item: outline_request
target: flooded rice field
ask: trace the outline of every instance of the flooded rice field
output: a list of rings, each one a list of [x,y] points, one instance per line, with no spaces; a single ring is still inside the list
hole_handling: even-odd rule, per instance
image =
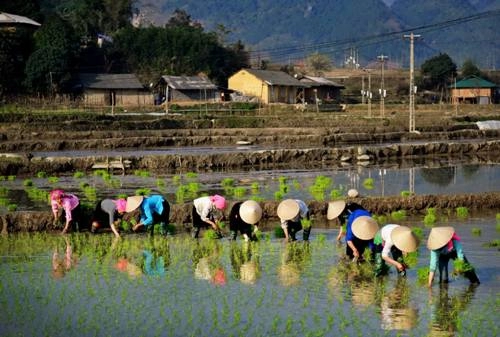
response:
[[[348,189],[355,188],[364,196],[398,196],[405,193],[410,193],[420,195],[495,192],[499,190],[500,172],[500,165],[492,163],[443,162],[428,164],[422,160],[419,166],[404,168],[397,166],[351,166],[341,169],[332,169],[326,166],[317,166],[313,168],[277,168],[266,170],[249,169],[203,172],[184,172],[170,173],[142,170],[130,170],[123,175],[117,171],[113,174],[100,170],[85,172],[75,172],[71,175],[49,176],[43,172],[38,172],[33,176],[3,176],[1,183],[0,210],[10,204],[17,204],[17,210],[44,210],[47,206],[44,194],[54,188],[61,188],[74,193],[84,200],[92,202],[104,197],[115,197],[121,194],[132,195],[139,191],[153,193],[162,193],[171,204],[187,202],[202,194],[220,193],[233,200],[251,198],[259,200],[278,200],[287,197],[321,201],[333,199],[344,195]]]
[[[297,242],[286,244],[267,231],[259,242],[247,243],[240,241],[193,239],[184,235],[176,235],[165,238],[131,235],[115,240],[109,235],[74,234],[64,236],[41,233],[31,234],[23,233],[0,237],[0,273],[2,277],[0,292],[0,328],[4,336],[306,336],[498,336],[498,306],[500,286],[500,257],[498,248],[486,246],[491,239],[499,237],[499,219],[489,216],[480,218],[468,218],[454,225],[461,238],[466,256],[476,269],[482,284],[472,287],[465,278],[453,278],[449,284],[429,289],[418,275],[428,267],[429,254],[424,242],[430,229],[417,220],[401,223],[422,229],[423,243],[419,246],[417,262],[408,270],[406,277],[400,277],[393,269],[388,276],[376,278],[368,264],[346,266],[343,262],[344,243],[336,243],[337,230],[314,228],[309,243]]]

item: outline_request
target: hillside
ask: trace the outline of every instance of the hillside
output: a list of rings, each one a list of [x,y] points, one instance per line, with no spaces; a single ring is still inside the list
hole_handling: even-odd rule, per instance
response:
[[[145,19],[159,25],[164,24],[169,18],[174,10],[178,8],[185,10],[194,20],[200,22],[208,30],[215,30],[221,24],[230,32],[226,38],[227,42],[241,40],[251,51],[251,57],[254,64],[263,58],[280,63],[297,62],[315,51],[331,56],[335,66],[342,66],[346,58],[353,50],[362,65],[374,60],[382,53],[405,68],[408,66],[409,52],[409,42],[401,39],[402,31],[418,27],[434,25],[422,30],[423,39],[415,50],[417,64],[440,52],[448,53],[459,66],[469,57],[482,68],[499,68],[500,60],[494,56],[500,54],[500,35],[497,24],[500,14],[479,20],[446,24],[452,20],[469,16],[488,10],[498,10],[500,6],[499,1],[483,0],[445,0],[437,2],[433,0],[414,1],[406,0],[314,0],[306,2],[294,0],[260,1],[233,1],[207,0],[202,7],[197,0],[140,0],[138,4]]]

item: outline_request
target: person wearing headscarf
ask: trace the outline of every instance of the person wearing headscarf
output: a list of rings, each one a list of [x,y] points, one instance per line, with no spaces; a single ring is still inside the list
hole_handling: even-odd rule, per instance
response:
[[[193,234],[193,238],[198,238],[199,233],[201,228],[213,228],[218,238],[222,238],[221,230],[218,224],[220,220],[217,216],[216,212],[218,211],[223,212],[226,207],[226,202],[225,198],[219,195],[214,195],[212,196],[206,196],[198,198],[193,200],[192,217],[194,231]]]
[[[257,241],[256,231],[258,230],[258,223],[262,216],[262,209],[256,201],[252,200],[248,200],[244,202],[236,202],[232,207],[229,216],[229,223],[231,235],[231,239],[235,240],[237,236],[238,232],[240,232],[246,241]]]
[[[160,224],[161,228],[161,235],[167,235],[167,225],[169,224],[170,206],[167,200],[162,195],[153,195],[149,196],[136,196],[128,197],[126,203],[126,212],[128,213],[138,209],[140,210],[140,221],[132,227],[133,231],[136,231],[143,227],[147,230],[149,229],[153,230],[154,224]]]
[[[468,278],[471,284],[479,284],[480,282],[475,272],[474,268],[470,265],[463,252],[461,241],[460,237],[456,233],[454,228],[450,226],[444,227],[436,227],[432,228],[427,241],[427,246],[430,251],[430,260],[429,269],[428,286],[431,287],[432,285],[436,270],[439,269],[439,279],[440,283],[448,283],[448,264],[450,259],[455,260],[457,259],[463,261],[464,267],[468,267],[463,272],[464,277]]]
[[[338,217],[341,223],[346,222],[346,255],[351,259],[357,260],[363,257],[364,251],[368,248],[374,250],[373,238],[378,230],[378,223],[371,217],[371,213],[358,204],[352,203],[347,203],[342,200],[329,202],[327,213],[327,219],[332,220]]]
[[[385,263],[392,265],[397,269],[398,273],[402,276],[406,276],[406,265],[403,260],[403,254],[416,251],[418,244],[418,239],[409,227],[395,224],[387,224],[380,229],[375,236],[374,240],[375,246],[375,255],[376,275],[378,276],[387,272],[388,268]]]
[[[60,209],[64,210],[65,216],[65,224],[61,234],[65,234],[69,230],[70,224],[74,226],[78,231],[82,222],[83,216],[78,197],[70,193],[66,193],[59,189],[51,191],[49,195],[50,199],[51,207],[54,218],[54,224],[58,222]]]
[[[100,228],[104,226],[107,222],[116,237],[121,237],[115,225],[124,214],[126,210],[127,203],[125,199],[121,198],[116,200],[110,199],[104,199],[98,202],[92,216],[91,225],[91,232],[95,233],[99,227]]]
[[[350,201],[339,200],[333,201],[328,203],[327,218],[329,220],[333,220],[338,218],[340,226],[339,232],[337,237],[337,241],[340,241],[344,235],[344,226],[346,226],[349,216],[354,212],[358,210],[366,211],[368,215],[371,215],[366,209],[357,203]],[[355,192],[350,191],[352,196]]]
[[[296,241],[296,233],[303,229],[303,240],[308,241],[312,227],[309,223],[307,227],[302,224],[303,220],[310,221],[310,214],[308,206],[306,205],[304,201],[296,199],[286,199],[279,203],[277,210],[277,214],[280,219],[281,225],[284,232],[286,241]]]

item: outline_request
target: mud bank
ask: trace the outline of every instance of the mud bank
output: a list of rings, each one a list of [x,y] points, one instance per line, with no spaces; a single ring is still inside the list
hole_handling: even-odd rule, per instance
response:
[[[427,208],[432,207],[443,210],[453,210],[458,207],[467,207],[470,211],[486,210],[497,212],[500,208],[500,192],[491,192],[487,193],[448,195],[418,195],[407,197],[379,197],[359,198],[354,200],[374,214],[387,214],[393,211],[406,210],[408,214],[424,214]],[[2,226],[2,233],[19,232],[57,231],[62,229],[54,225],[51,212],[47,211],[35,211],[13,212],[0,215],[0,219]],[[177,232],[189,231],[191,227],[191,215],[192,207],[190,203],[180,205],[178,204],[171,205],[170,222],[175,225]],[[309,201],[308,205],[313,218],[319,223],[325,223],[328,202]],[[270,221],[278,221],[276,211],[279,201],[264,201],[260,203],[263,210],[263,223]],[[225,213],[229,214],[229,208]]]
[[[151,170],[174,171],[179,169],[190,170],[203,170],[224,169],[246,167],[266,168],[284,164],[297,164],[310,165],[319,163],[328,165],[333,168],[351,165],[362,165],[381,164],[399,159],[444,156],[451,158],[459,158],[479,156],[486,162],[497,162],[500,158],[500,140],[484,140],[468,141],[464,140],[455,142],[404,143],[385,145],[367,145],[336,147],[323,147],[315,148],[255,150],[247,149],[239,153],[236,147],[234,152],[216,153],[208,153],[202,152],[196,153],[134,156],[123,152],[122,159],[128,163],[128,170],[141,169]],[[106,161],[107,157],[99,156],[77,157],[32,157],[21,154],[0,155],[0,175],[29,175],[41,171],[50,174],[92,170],[92,166],[97,162]]]
[[[0,152],[26,153],[40,151],[102,150],[107,149],[145,149],[150,148],[196,146],[221,146],[236,145],[238,141],[244,141],[252,145],[292,147],[323,146],[339,146],[357,144],[371,144],[425,141],[449,141],[486,139],[500,139],[500,130],[485,130],[469,129],[441,132],[410,133],[401,131],[385,131],[374,128],[361,132],[346,131],[339,128],[320,128],[273,128],[237,129],[161,130],[105,131],[68,132],[64,131],[38,132],[17,132],[10,130],[0,133]]]

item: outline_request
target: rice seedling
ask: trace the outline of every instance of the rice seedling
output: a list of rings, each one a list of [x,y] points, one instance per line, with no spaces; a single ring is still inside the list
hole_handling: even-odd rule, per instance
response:
[[[428,213],[424,216],[424,218],[423,223],[424,221],[425,226],[430,227],[434,226],[437,220],[437,213],[435,208],[429,207],[426,212]]]
[[[396,221],[401,221],[405,219],[406,217],[406,211],[402,209],[403,210],[399,210],[391,212],[391,218]]]
[[[277,238],[285,238],[285,234],[281,226],[276,226],[274,229],[274,237]]]
[[[7,178],[7,180],[12,182],[15,181],[16,177],[15,175],[9,175]]]
[[[140,188],[135,191],[135,195],[138,195],[147,196],[151,194],[151,189],[147,188]]]
[[[496,213],[496,222],[499,223],[500,223],[500,213]]]
[[[480,236],[482,233],[481,228],[475,227],[471,229],[471,231],[472,235],[476,236]]]
[[[330,199],[333,200],[341,199],[343,196],[342,190],[340,189],[332,189],[330,192]]]
[[[255,195],[256,193],[257,195],[260,191],[260,186],[258,182],[252,182],[252,183],[250,187],[251,191],[251,194]]]
[[[81,179],[85,177],[85,173],[81,171],[77,171],[73,174],[73,178],[77,179]]]
[[[182,179],[180,175],[174,175],[172,178],[172,182],[175,186],[176,185],[180,184]]]
[[[137,169],[139,170],[134,170],[134,175],[139,177],[146,178],[150,177],[150,172],[146,170],[141,170]]]
[[[409,197],[411,196],[411,192],[407,190],[403,190],[400,192],[400,196],[403,197]]]
[[[494,239],[494,240],[484,243],[483,246],[486,247],[492,248],[495,247],[500,247],[500,239]]]
[[[188,180],[194,180],[198,178],[198,174],[194,172],[187,172],[186,175],[185,175]]]
[[[9,212],[13,212],[17,210],[18,206],[19,205],[15,204],[12,203],[7,205],[7,209]]]
[[[374,179],[372,178],[365,178],[363,182],[363,186],[366,190],[370,190],[374,189]]]
[[[427,284],[428,280],[429,268],[427,267],[421,267],[417,269],[417,280],[419,284]]]
[[[239,186],[234,188],[234,196],[238,198],[241,198],[245,196],[246,194],[246,188],[242,186]]]
[[[286,194],[281,191],[275,191],[274,194],[274,199],[277,201],[283,200],[285,195]]]
[[[23,182],[23,186],[28,187],[34,186],[33,185],[33,180],[31,179],[25,179]]]
[[[324,176],[316,176],[314,184],[309,187],[309,191],[315,200],[319,201],[323,201],[325,200],[325,196],[326,190],[330,187],[332,183],[332,179],[328,177]]]
[[[48,179],[47,179],[50,184],[55,184],[59,182],[59,178],[55,176],[50,176],[52,177],[48,177]]]
[[[223,178],[223,180],[221,182],[221,186],[224,187],[233,187],[235,182],[234,178],[226,177],[227,178]]]
[[[412,227],[412,231],[419,240],[422,241],[423,237],[423,232],[422,228],[418,227]]]
[[[156,184],[157,188],[161,190],[165,188],[166,186],[166,184],[164,180],[159,178],[157,179],[156,180]]]
[[[460,259],[457,259],[453,260],[453,265],[454,269],[452,275],[457,276],[462,275],[467,272],[469,271],[473,271],[475,269],[474,268],[470,263]]]
[[[47,178],[48,175],[47,174],[45,171],[39,171],[36,173],[36,177],[39,178]]]
[[[468,217],[469,212],[467,207],[458,207],[455,209],[457,217],[460,219],[464,219]]]

